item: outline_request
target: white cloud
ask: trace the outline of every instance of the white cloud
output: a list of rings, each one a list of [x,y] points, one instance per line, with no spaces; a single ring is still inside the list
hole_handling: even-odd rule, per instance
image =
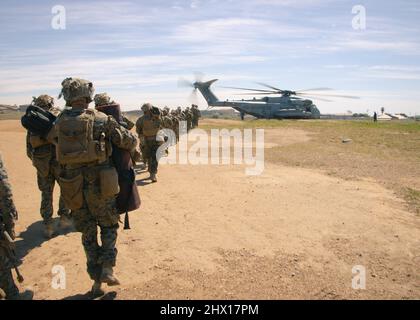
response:
[[[419,80],[419,62],[420,41],[418,34],[419,24],[396,14],[387,14],[379,2],[370,2],[368,29],[359,33],[351,29],[351,3],[347,1],[339,3],[328,0],[291,0],[231,1],[213,0],[209,1],[185,0],[147,2],[123,1],[63,1],[68,13],[68,29],[60,34],[50,31],[51,9],[48,5],[27,3],[4,10],[0,19],[0,92],[2,99],[20,99],[47,91],[56,94],[62,79],[68,76],[81,76],[93,80],[98,87],[121,96],[121,101],[130,105],[150,95],[156,102],[170,100],[184,102],[184,91],[175,89],[178,76],[187,75],[194,70],[204,70],[211,78],[218,76],[224,81],[242,85],[258,80],[284,83],[288,86],[326,85],[330,82],[358,87],[368,84],[383,94],[387,92],[387,86],[400,87],[406,84],[414,87]],[[417,2],[410,2],[412,10],[419,7]],[[220,91],[223,98],[229,98],[229,92]],[[328,63],[336,67],[321,68]],[[413,102],[405,105],[413,105],[418,101],[413,98]],[[340,109],[339,104],[331,104]]]
[[[332,69],[339,69],[343,70],[355,78],[370,78],[384,80],[420,80],[420,66],[414,65],[373,65],[369,66],[355,65],[330,65],[325,68]]]

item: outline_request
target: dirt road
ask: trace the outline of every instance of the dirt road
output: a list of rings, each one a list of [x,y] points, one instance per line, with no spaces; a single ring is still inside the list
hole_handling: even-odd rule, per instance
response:
[[[242,166],[227,165],[213,166],[168,165],[160,167],[158,184],[148,184],[140,179],[147,177],[145,173],[138,174],[139,186],[143,203],[140,211],[131,214],[131,231],[120,231],[118,243],[119,253],[116,272],[122,283],[120,287],[108,289],[106,298],[129,299],[205,299],[209,298],[260,299],[339,299],[386,298],[407,299],[420,298],[420,223],[418,217],[407,211],[401,201],[391,192],[373,181],[350,181],[325,175],[320,171],[269,164],[261,176],[247,177]],[[24,258],[22,272],[26,279],[24,285],[35,289],[35,299],[84,298],[91,285],[85,269],[85,258],[78,233],[70,232],[47,241],[43,239],[39,212],[40,194],[36,186],[35,172],[25,154],[25,133],[17,121],[0,121],[0,150],[10,177],[20,218],[17,228],[20,237],[17,242],[18,253]],[[366,290],[352,289],[352,268],[358,264],[366,268]],[[51,288],[52,268],[56,265],[64,266],[66,273],[66,290]],[[275,134],[267,135],[268,143],[279,145]]]

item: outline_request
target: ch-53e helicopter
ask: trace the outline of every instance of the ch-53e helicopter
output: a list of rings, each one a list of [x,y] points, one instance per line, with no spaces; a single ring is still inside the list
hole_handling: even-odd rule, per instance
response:
[[[4,105],[0,105],[0,113],[6,113],[12,111],[19,111],[19,108],[16,106]]]
[[[220,101],[209,87],[219,79],[216,79],[205,82],[196,79],[195,83],[183,79],[179,79],[179,86],[188,86],[193,88],[194,95],[198,89],[203,96],[209,107],[230,107],[240,112],[243,121],[245,114],[251,115],[257,118],[270,119],[319,119],[321,115],[319,110],[315,104],[307,98],[330,102],[325,97],[334,97],[354,99],[359,99],[359,97],[316,93],[308,93],[306,92],[333,90],[329,88],[316,88],[296,91],[284,90],[274,87],[264,83],[257,83],[267,89],[255,89],[235,87],[225,87],[223,88],[236,89],[246,91],[243,95],[265,96],[258,99],[254,97],[250,99],[232,100]]]

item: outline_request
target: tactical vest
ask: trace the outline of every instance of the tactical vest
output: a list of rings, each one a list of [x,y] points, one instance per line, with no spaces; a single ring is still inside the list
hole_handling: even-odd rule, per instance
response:
[[[56,123],[56,130],[58,141],[56,149],[57,161],[62,165],[79,165],[101,163],[106,161],[110,156],[112,152],[112,147],[108,137],[102,132],[99,137],[94,137],[94,127],[96,114],[94,110],[87,109],[79,114],[75,114],[70,112],[63,112]]]
[[[151,137],[156,136],[158,132],[160,129],[160,125],[159,120],[155,120],[148,118],[144,118],[143,121],[143,135],[146,137]]]

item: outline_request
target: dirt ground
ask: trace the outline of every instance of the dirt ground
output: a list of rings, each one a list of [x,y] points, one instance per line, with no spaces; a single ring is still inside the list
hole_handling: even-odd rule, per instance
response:
[[[139,173],[137,177],[142,201],[141,209],[131,214],[131,231],[120,230],[118,242],[119,253],[116,274],[122,282],[121,286],[107,289],[106,299],[413,299],[420,299],[420,217],[407,207],[405,201],[395,192],[373,177],[350,179],[340,175],[330,174],[324,167],[318,168],[273,160],[284,149],[293,157],[293,150],[309,147],[314,134],[301,126],[270,128],[266,133],[267,160],[263,174],[259,176],[246,176],[242,165],[164,165],[159,168],[158,184],[148,184],[146,173]],[[9,174],[20,219],[17,226],[18,239],[17,244],[18,253],[23,259],[21,270],[26,279],[22,289],[28,287],[34,290],[36,299],[85,299],[91,284],[85,269],[85,259],[79,234],[74,232],[60,232],[58,236],[48,241],[43,238],[39,212],[40,194],[36,185],[35,172],[25,154],[25,133],[16,120],[0,120],[0,150]],[[352,268],[357,265],[364,266],[366,271],[366,290],[352,289]],[[52,268],[56,265],[64,266],[66,273],[66,289],[52,289]],[[419,176],[414,174],[410,179],[417,186]],[[283,152],[280,157],[287,158],[287,152]],[[208,127],[212,125],[213,120],[205,123]]]

